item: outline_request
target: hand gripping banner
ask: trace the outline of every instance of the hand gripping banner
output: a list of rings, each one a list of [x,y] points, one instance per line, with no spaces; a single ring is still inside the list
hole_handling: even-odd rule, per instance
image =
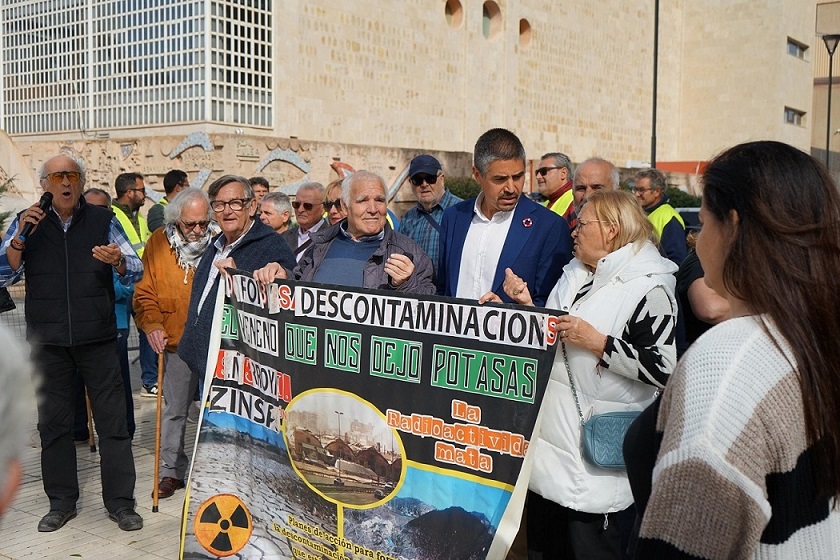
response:
[[[193,457],[183,522],[181,558],[376,559],[422,560],[504,558],[520,520],[524,492],[528,480],[518,481],[551,368],[557,335],[549,310],[506,305],[481,305],[465,300],[282,281],[262,289],[247,272],[233,271],[224,288],[220,290],[205,382],[203,413]]]

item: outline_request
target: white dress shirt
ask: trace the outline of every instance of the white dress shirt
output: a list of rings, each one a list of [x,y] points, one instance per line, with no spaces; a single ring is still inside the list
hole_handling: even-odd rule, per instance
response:
[[[318,222],[305,232],[298,226],[298,242],[297,247],[300,247],[310,240],[310,234],[316,232],[325,224],[325,220],[321,218]],[[306,251],[304,250],[296,253],[296,259],[298,263]]]
[[[456,297],[470,299],[477,299],[491,290],[502,250],[508,234],[515,209],[503,212],[498,210],[491,218],[487,218],[481,211],[481,206],[484,196],[481,192],[475,201],[473,217],[464,242],[464,248],[461,258]]]
[[[223,259],[227,258],[234,248],[240,244],[242,240],[254,224],[253,219],[247,229],[232,243],[226,244],[226,237],[223,235],[219,236],[213,244],[206,250],[214,250],[213,264],[210,266],[208,278],[205,284],[197,309],[197,314],[200,314],[202,308],[213,285],[216,278],[220,272],[215,263]]]

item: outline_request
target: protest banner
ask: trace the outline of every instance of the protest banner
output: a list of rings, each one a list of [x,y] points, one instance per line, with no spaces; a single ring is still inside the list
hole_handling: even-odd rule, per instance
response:
[[[235,271],[218,295],[205,390],[205,405],[193,458],[185,506],[181,558],[414,559],[418,560],[503,558],[518,524],[521,507],[509,508],[549,376],[557,338],[554,315],[544,309],[504,305],[479,305],[465,300],[282,281],[263,288],[246,273]]]

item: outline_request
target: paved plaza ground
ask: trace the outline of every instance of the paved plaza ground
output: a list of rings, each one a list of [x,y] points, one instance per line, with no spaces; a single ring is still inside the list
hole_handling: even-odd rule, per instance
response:
[[[184,490],[178,490],[173,497],[159,501],[159,512],[153,513],[151,493],[154,485],[154,451],[156,399],[140,397],[140,367],[137,361],[137,338],[133,331],[129,341],[132,385],[137,429],[132,445],[137,475],[135,491],[137,511],[144,519],[144,529],[131,532],[121,531],[108,515],[102,503],[98,452],[91,452],[87,441],[76,445],[80,498],[77,506],[78,516],[53,533],[38,533],[37,522],[49,511],[49,503],[42,486],[39,437],[36,429],[37,417],[33,402],[30,418],[26,424],[26,447],[23,459],[22,483],[15,499],[0,520],[0,559],[95,559],[99,560],[178,559],[180,529]],[[0,322],[23,337],[22,291],[14,287],[13,294],[18,304],[18,310],[0,314]],[[524,542],[517,542],[506,560],[519,560],[526,557]],[[187,454],[191,454],[197,426],[188,422],[186,438]]]
[[[42,486],[40,463],[40,448],[34,405],[27,427],[27,445],[23,460],[23,478],[17,496],[0,521],[0,559],[91,559],[106,560],[155,559],[162,558],[170,560],[178,557],[180,524],[185,490],[178,490],[174,496],[159,502],[159,512],[153,514],[151,493],[154,485],[154,451],[156,399],[139,397],[140,367],[134,360],[138,353],[134,350],[129,352],[137,429],[132,447],[137,475],[135,494],[138,512],[144,519],[143,530],[123,532],[110,520],[102,502],[98,452],[92,453],[87,443],[81,443],[76,446],[80,496],[77,506],[78,516],[54,533],[38,533],[37,522],[49,509],[49,503]],[[2,322],[20,330],[16,311],[0,315]],[[196,425],[188,422],[186,439],[189,455],[193,445]],[[136,347],[136,338],[132,338],[129,345]]]

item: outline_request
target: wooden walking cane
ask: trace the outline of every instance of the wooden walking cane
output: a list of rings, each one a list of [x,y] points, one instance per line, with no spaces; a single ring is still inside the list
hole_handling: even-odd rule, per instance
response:
[[[85,389],[85,395],[87,418],[88,422],[89,434],[89,446],[90,452],[96,452],[95,436],[94,431],[92,413],[91,405],[89,395],[86,387]]]
[[[160,455],[161,437],[161,426],[164,368],[164,350],[158,356],[157,399],[156,421],[155,442],[154,477],[153,500],[152,512],[158,512],[159,490]]]

